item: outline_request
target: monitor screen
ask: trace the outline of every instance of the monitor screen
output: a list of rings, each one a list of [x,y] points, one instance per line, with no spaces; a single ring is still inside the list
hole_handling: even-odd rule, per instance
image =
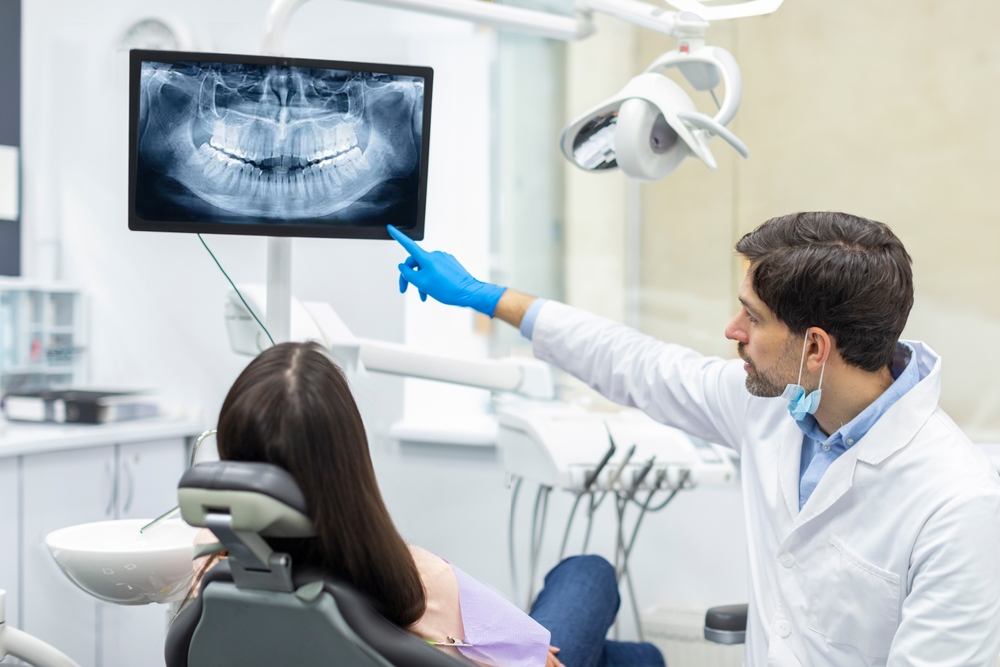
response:
[[[389,239],[384,225],[391,223],[416,239],[423,239],[429,136],[432,69],[420,67],[219,54],[134,50],[130,54],[130,149],[129,226],[131,230]]]

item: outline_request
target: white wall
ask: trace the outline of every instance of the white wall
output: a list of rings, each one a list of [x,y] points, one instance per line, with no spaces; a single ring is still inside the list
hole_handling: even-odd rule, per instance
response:
[[[743,101],[731,128],[751,149],[745,161],[719,140],[712,144],[720,168],[714,173],[691,159],[667,179],[643,186],[643,329],[659,337],[688,344],[704,352],[733,357],[736,349],[720,334],[738,306],[733,297],[745,270],[731,249],[740,237],[771,217],[803,210],[841,210],[873,218],[889,224],[913,257],[915,304],[903,337],[925,341],[942,356],[941,406],[975,442],[1000,442],[1000,358],[984,352],[1000,340],[1000,265],[995,258],[1000,236],[1000,204],[995,185],[1000,177],[1000,125],[994,122],[1000,90],[981,84],[1000,77],[1000,43],[994,37],[1000,3],[984,3],[974,12],[954,12],[949,4],[852,0],[845,2],[788,2],[772,15],[712,25],[708,41],[731,50],[743,71]],[[643,64],[672,46],[674,41],[646,32],[640,40]],[[711,109],[711,100],[700,94],[701,109]]]

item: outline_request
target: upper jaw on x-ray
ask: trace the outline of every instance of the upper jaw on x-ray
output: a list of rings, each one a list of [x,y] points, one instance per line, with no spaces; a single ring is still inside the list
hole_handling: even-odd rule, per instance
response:
[[[138,157],[140,170],[151,181],[161,180],[171,185],[157,187],[159,198],[188,215],[228,221],[264,218],[274,222],[333,221],[361,224],[411,195],[407,189],[388,186],[402,178],[413,183],[419,170],[422,123],[423,80],[412,77],[293,67],[214,63],[146,64],[142,66]]]

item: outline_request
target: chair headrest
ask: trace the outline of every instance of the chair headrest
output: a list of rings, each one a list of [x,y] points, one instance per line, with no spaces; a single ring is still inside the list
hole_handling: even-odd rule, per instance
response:
[[[182,517],[190,525],[204,527],[208,513],[230,514],[232,530],[253,532],[265,537],[310,537],[316,534],[309,516],[305,498],[292,475],[282,468],[268,463],[229,461],[199,463],[185,472],[178,485],[178,496]]]

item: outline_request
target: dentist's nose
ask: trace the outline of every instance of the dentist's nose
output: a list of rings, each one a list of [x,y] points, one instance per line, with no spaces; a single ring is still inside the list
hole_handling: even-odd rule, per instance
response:
[[[727,339],[735,341],[739,343],[748,344],[749,340],[747,329],[741,316],[737,315],[729,324],[725,330],[725,336]]]

